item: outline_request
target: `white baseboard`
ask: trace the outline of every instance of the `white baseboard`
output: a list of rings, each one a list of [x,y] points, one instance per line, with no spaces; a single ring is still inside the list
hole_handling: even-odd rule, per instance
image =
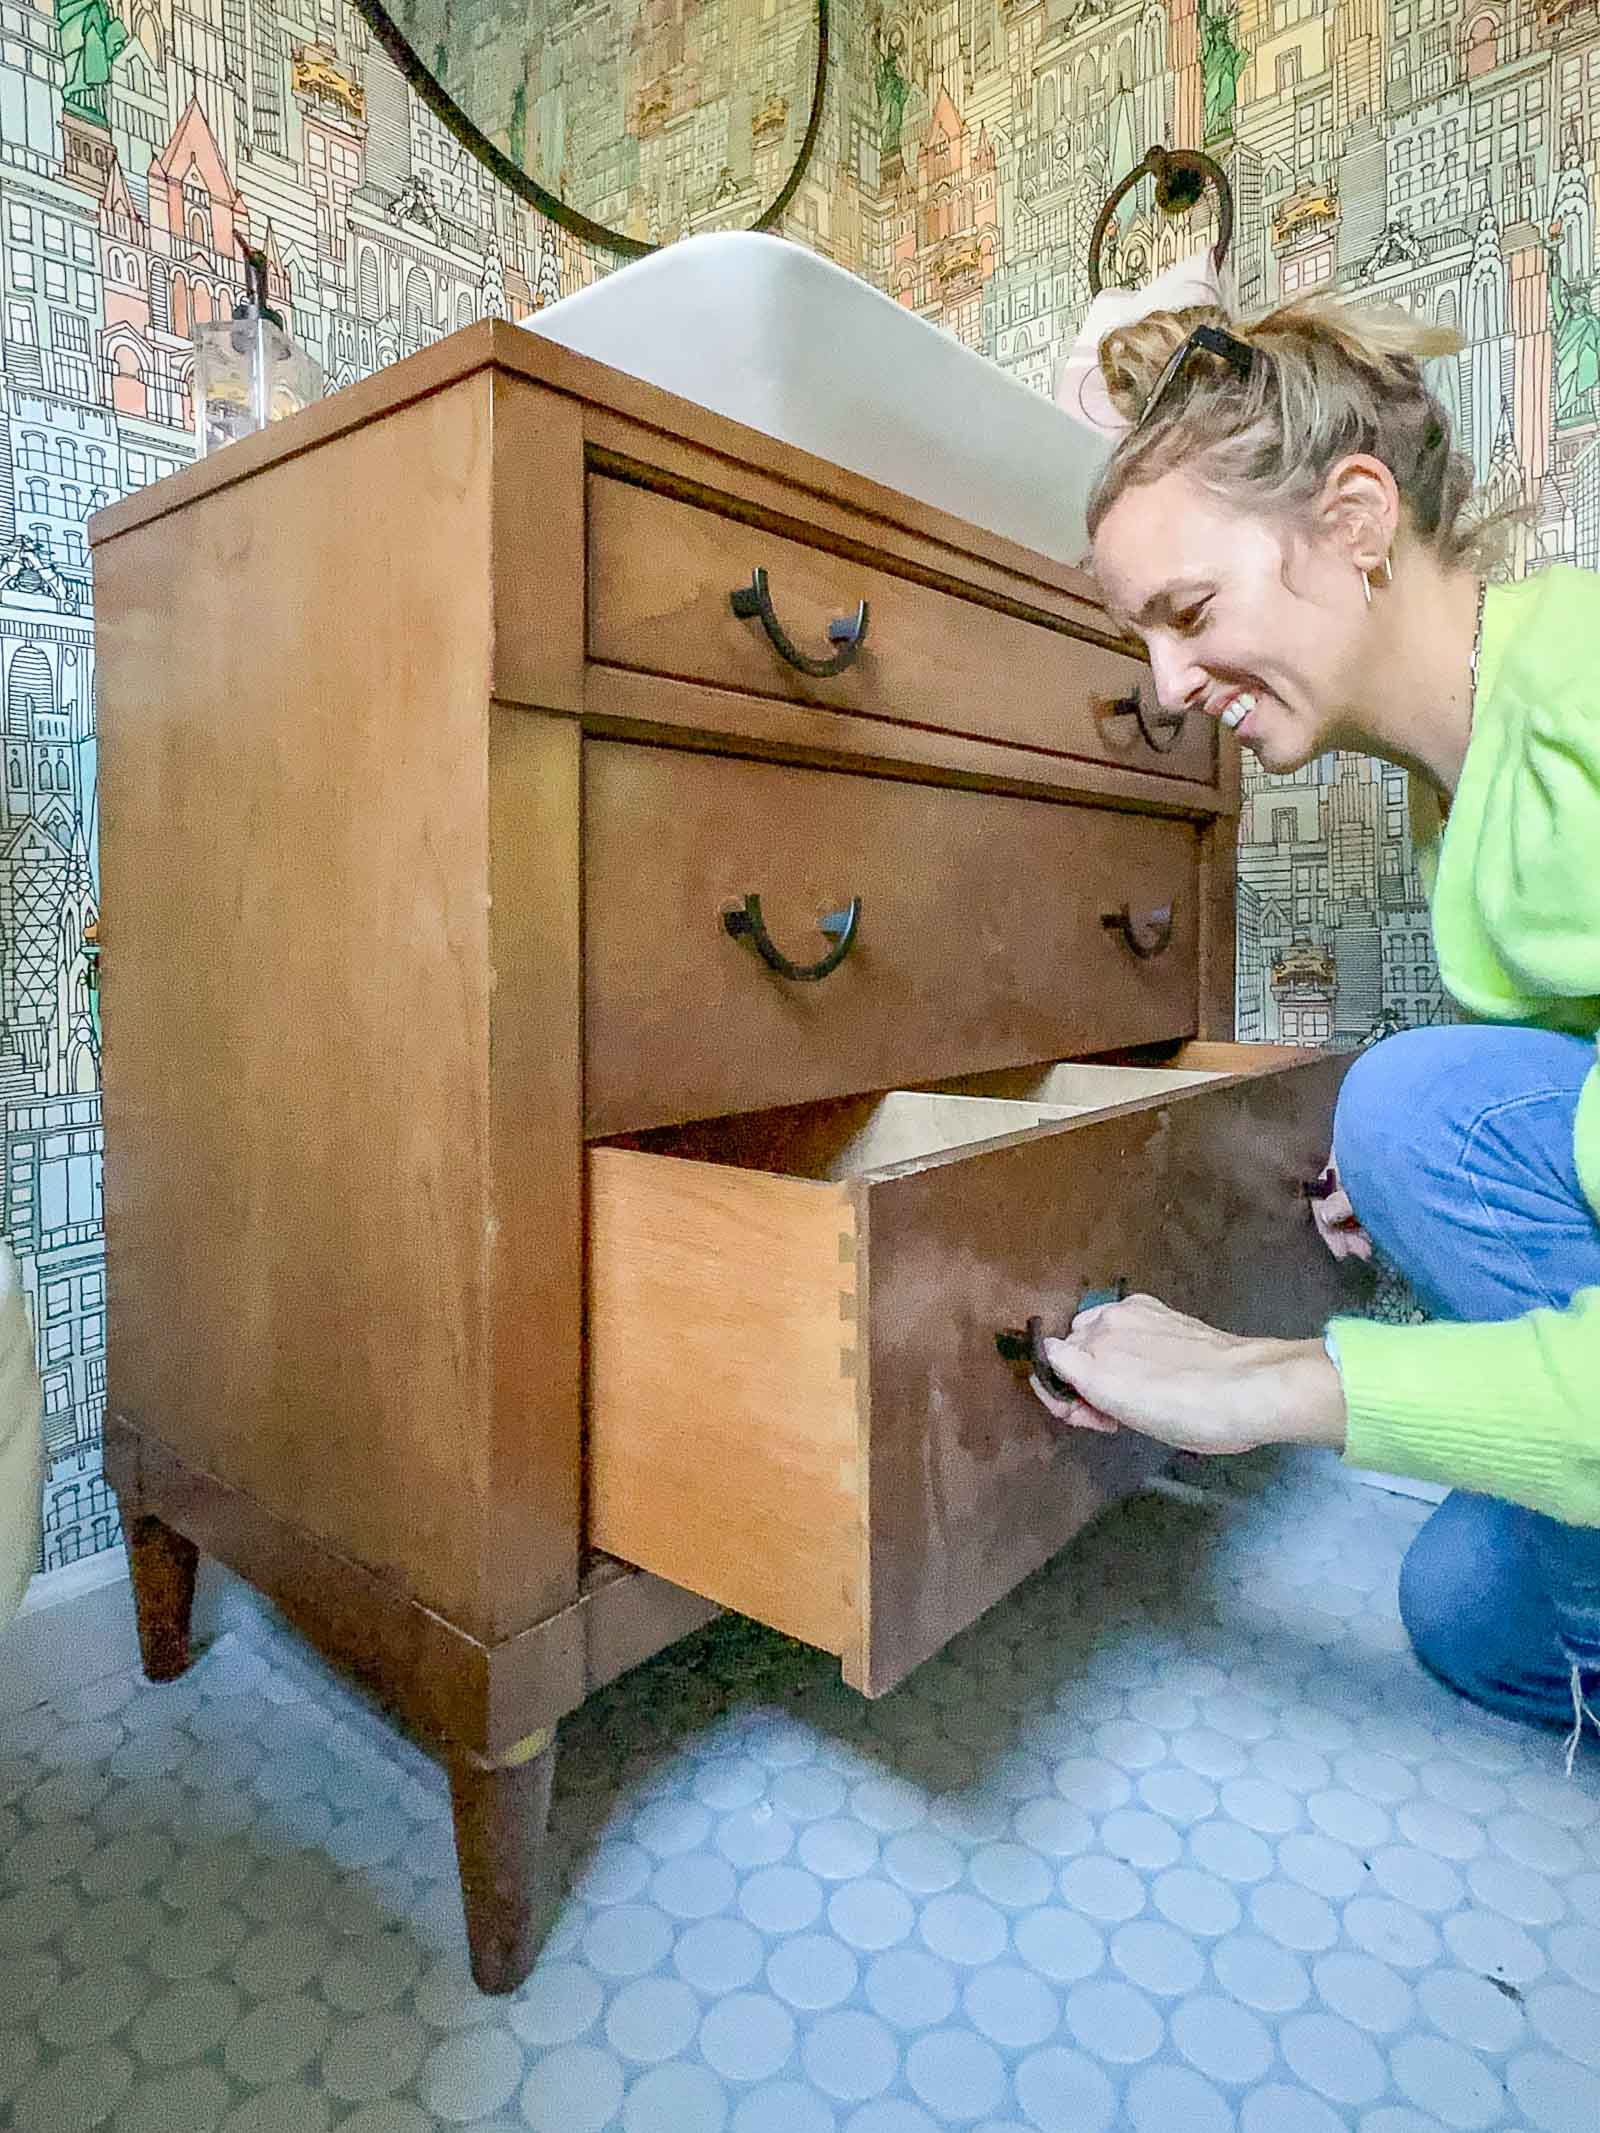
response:
[[[65,1604],[105,1585],[126,1583],[128,1575],[126,1549],[119,1545],[101,1551],[60,1568],[34,1575],[25,1592],[18,1614],[27,1615]]]
[[[24,1709],[138,1664],[137,1637],[125,1549],[118,1546],[32,1579],[11,1628],[0,1636],[0,1714]],[[196,1587],[192,1635],[200,1649],[265,1607],[249,1587],[215,1561],[203,1557]]]
[[[1436,1505],[1442,1502],[1450,1491],[1445,1485],[1388,1474],[1376,1471],[1347,1467],[1344,1471],[1358,1483],[1392,1494],[1407,1497]]]

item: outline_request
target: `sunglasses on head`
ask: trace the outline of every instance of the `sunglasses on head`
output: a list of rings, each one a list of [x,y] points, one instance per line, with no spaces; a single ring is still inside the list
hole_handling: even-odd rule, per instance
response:
[[[1221,328],[1203,324],[1194,328],[1165,365],[1145,406],[1133,428],[1138,429],[1151,418],[1163,400],[1197,354],[1206,354],[1225,361],[1244,385],[1252,376],[1258,351]]]

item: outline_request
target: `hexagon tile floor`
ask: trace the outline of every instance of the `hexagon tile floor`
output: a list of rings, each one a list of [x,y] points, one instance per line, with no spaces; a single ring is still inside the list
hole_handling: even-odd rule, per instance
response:
[[[422,2133],[431,2126],[565,2133],[1029,2133],[1439,2133],[1439,2129],[1600,2130],[1600,1753],[1564,1777],[1560,1742],[1478,1715],[1420,1674],[1394,1614],[1396,1564],[1422,1507],[1358,1487],[1328,1461],[1263,1458],[1204,1471],[1205,1502],[1148,1494],[1123,1507],[890,1697],[870,1706],[843,1688],[831,1663],[742,1623],[723,1621],[617,1685],[568,1724],[553,1829],[565,1893],[547,1954],[514,2001],[486,2002],[466,1981],[445,1790],[436,1771],[271,1627],[228,1635],[174,1688],[122,1676],[0,1721],[0,2121],[22,2133]]]

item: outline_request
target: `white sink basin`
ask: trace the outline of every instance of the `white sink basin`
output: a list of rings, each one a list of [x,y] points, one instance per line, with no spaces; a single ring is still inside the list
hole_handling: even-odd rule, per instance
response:
[[[1087,546],[1083,510],[1108,448],[1050,402],[856,277],[786,239],[748,233],[714,233],[686,239],[627,267],[524,321],[529,330],[1065,563],[1079,562]]]

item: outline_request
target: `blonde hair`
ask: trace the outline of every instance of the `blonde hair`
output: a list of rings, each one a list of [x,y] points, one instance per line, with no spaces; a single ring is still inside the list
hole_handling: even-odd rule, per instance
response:
[[[1498,526],[1474,507],[1471,465],[1454,448],[1449,415],[1423,379],[1422,362],[1458,351],[1462,343],[1450,329],[1423,324],[1398,309],[1357,309],[1327,295],[1307,295],[1249,322],[1236,322],[1209,305],[1155,312],[1106,336],[1098,355],[1111,403],[1135,426],[1118,445],[1091,498],[1087,523],[1092,538],[1116,498],[1181,466],[1212,493],[1238,506],[1287,515],[1311,505],[1337,462],[1352,454],[1368,454],[1389,467],[1401,496],[1411,536],[1449,563],[1472,563],[1493,542]],[[1163,370],[1195,325],[1217,325],[1269,359],[1253,364],[1248,383],[1216,358],[1196,354],[1145,423],[1140,422]]]

